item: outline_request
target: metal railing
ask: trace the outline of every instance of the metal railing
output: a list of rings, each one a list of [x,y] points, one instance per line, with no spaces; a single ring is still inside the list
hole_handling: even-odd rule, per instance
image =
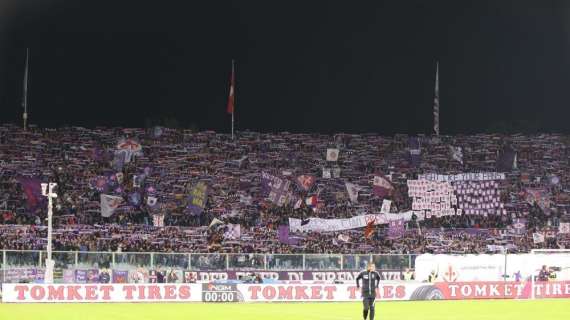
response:
[[[325,271],[346,270],[359,270],[365,268],[366,264],[371,261],[375,263],[378,269],[391,270],[402,270],[406,268],[414,268],[416,255],[408,254],[284,254],[264,254],[252,253],[230,254],[208,253],[171,253],[149,252],[102,252],[80,251],[54,251],[52,257],[55,262],[55,268],[64,269],[95,268],[125,268],[129,269],[138,267],[153,268],[172,268],[188,270],[213,271],[236,270],[321,270]],[[2,256],[0,270],[22,267],[45,267],[46,251],[22,250],[1,250]]]

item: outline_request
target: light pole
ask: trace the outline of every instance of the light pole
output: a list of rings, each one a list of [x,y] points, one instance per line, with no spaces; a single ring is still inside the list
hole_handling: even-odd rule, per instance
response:
[[[53,283],[53,276],[54,262],[52,259],[52,217],[53,199],[57,198],[57,194],[52,190],[58,185],[55,183],[41,183],[42,195],[48,198],[48,224],[47,247],[47,254],[45,275],[44,279],[44,283]],[[49,190],[47,189],[49,184]]]

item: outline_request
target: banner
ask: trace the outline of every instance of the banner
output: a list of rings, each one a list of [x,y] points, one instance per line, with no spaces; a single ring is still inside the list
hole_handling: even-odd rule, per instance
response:
[[[450,182],[457,181],[478,181],[501,180],[505,180],[507,176],[503,173],[491,172],[484,172],[480,173],[464,173],[453,175],[443,175],[430,173],[430,174],[418,174],[418,180],[444,181]]]
[[[413,211],[394,214],[373,214],[357,216],[351,218],[341,219],[332,219],[312,218],[302,221],[301,219],[289,218],[289,227],[291,232],[328,232],[345,230],[365,227],[369,222],[374,220],[374,225],[382,224],[386,224],[390,221],[394,220],[403,219],[403,221],[410,221],[413,214]],[[421,221],[424,217],[417,216],[418,220]]]
[[[282,270],[278,271],[264,270],[258,270],[254,271],[249,270],[245,271],[186,271],[198,281],[212,282],[223,281],[230,281],[239,280],[254,273],[258,275],[263,279],[274,281],[346,281],[350,283],[355,282],[356,278],[362,270],[338,270],[334,271],[324,270]],[[396,269],[380,269],[376,269],[381,276],[381,280],[390,281],[399,281],[402,277],[402,270]],[[361,262],[361,269],[365,268],[368,261],[364,259]]]
[[[55,302],[76,303],[109,302],[162,302],[185,301],[202,301],[200,284],[140,284],[136,285],[122,284],[34,284],[12,284],[4,283],[2,286],[2,302],[39,303],[51,303]]]
[[[325,284],[321,283],[243,284],[210,283],[198,284],[146,284],[140,285],[112,284],[81,284],[75,285],[47,284],[12,284],[4,283],[2,287],[2,303],[76,303],[117,302],[309,302],[321,302],[362,301],[361,290],[353,284]],[[531,299],[531,289],[537,299],[552,298],[570,298],[570,282],[564,281],[536,282],[532,288],[530,282],[495,281],[497,282],[472,282],[436,283],[432,284],[415,282],[381,282],[376,291],[376,300],[383,301],[427,300],[502,299]]]
[[[198,182],[194,187],[188,197],[188,203],[187,207],[192,214],[197,215],[201,214],[206,206],[207,198],[207,190],[208,188],[205,182]]]
[[[504,281],[506,276],[508,280],[525,279],[538,276],[543,265],[547,266],[558,279],[566,280],[570,279],[570,253],[546,254],[511,254],[507,255],[501,254],[457,255],[447,254],[422,254],[417,257],[415,267],[416,280],[421,281],[426,281],[433,270],[438,274],[437,280],[445,282],[499,281]]]

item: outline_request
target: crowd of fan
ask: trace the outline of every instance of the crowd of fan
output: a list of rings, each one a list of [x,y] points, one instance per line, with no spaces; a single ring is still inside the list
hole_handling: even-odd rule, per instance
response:
[[[382,253],[459,252],[487,253],[490,245],[506,245],[510,251],[527,251],[533,248],[570,248],[569,235],[556,232],[559,222],[568,220],[570,197],[567,189],[570,181],[569,137],[555,134],[510,136],[486,134],[462,136],[421,137],[421,162],[415,166],[409,159],[408,135],[385,137],[372,134],[343,134],[331,135],[280,133],[268,134],[239,132],[233,141],[225,134],[156,128],[150,129],[96,128],[32,129],[26,132],[13,126],[0,126],[0,201],[0,249],[45,249],[45,207],[30,209],[18,177],[31,176],[58,184],[54,210],[55,221],[54,250],[198,252],[339,253],[375,252]],[[362,229],[330,233],[311,233],[300,235],[301,240],[294,245],[279,242],[276,229],[291,217],[345,218],[365,213],[379,213],[383,200],[372,193],[372,177],[381,172],[390,179],[394,189],[391,213],[411,210],[411,201],[407,194],[406,181],[422,173],[455,174],[465,172],[496,172],[496,158],[506,142],[517,152],[517,165],[500,184],[501,200],[505,205],[506,215],[467,215],[429,218],[417,223],[410,221],[403,237],[396,239],[385,237],[386,226],[380,226],[370,239],[364,239]],[[294,202],[279,207],[266,200],[259,180],[262,171],[293,180],[300,175],[316,176],[316,184],[307,192],[292,183],[292,193],[301,198],[318,193],[319,203],[318,211],[307,207],[294,208]],[[142,153],[121,168],[124,178],[119,186],[101,189],[92,181],[118,172],[112,163],[114,150],[118,140],[125,137],[135,138],[142,146]],[[140,190],[144,200],[137,206],[125,202],[111,217],[102,217],[100,211],[100,192],[126,197],[135,190]],[[212,248],[212,236],[207,227],[214,218],[241,225],[241,239],[221,239],[221,245]],[[199,215],[187,213],[185,198],[197,181],[207,182],[209,190],[205,210]],[[540,188],[548,194],[550,203],[547,209],[528,203],[524,194],[525,188]],[[528,219],[527,229],[521,236],[506,231],[519,216]],[[350,182],[362,186],[357,203],[349,201],[344,182]],[[449,146],[461,146],[463,151],[462,164],[449,155]],[[146,204],[147,191],[151,188],[158,201],[158,209],[150,209]],[[327,148],[339,148],[339,161],[327,162],[325,158]],[[532,233],[540,230],[548,236],[544,243],[533,243]],[[143,172],[146,178],[140,187],[133,186],[132,177]],[[154,214],[164,215],[164,227],[153,227]],[[323,177],[323,167],[335,173],[329,178]]]

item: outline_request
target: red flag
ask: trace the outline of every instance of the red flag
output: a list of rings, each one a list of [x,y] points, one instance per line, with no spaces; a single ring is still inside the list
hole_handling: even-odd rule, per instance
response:
[[[227,107],[227,112],[228,114],[232,114],[234,113],[235,103],[235,96],[234,98],[235,90],[235,80],[234,63],[232,59],[232,69],[230,81],[230,88]]]
[[[368,222],[366,227],[365,228],[364,232],[365,238],[369,239],[373,234],[374,232],[374,227],[375,219]]]

